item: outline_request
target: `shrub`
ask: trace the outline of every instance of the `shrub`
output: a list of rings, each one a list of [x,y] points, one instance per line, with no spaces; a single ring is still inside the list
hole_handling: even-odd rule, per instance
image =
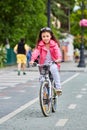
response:
[[[87,50],[87,36],[85,35],[84,34],[83,41],[82,41],[81,35],[78,34],[75,38],[74,41],[74,46],[75,48],[79,48],[80,50],[81,43],[83,42],[85,50],[86,48]]]
[[[0,67],[3,67],[4,65],[5,62],[6,64],[6,50],[4,46],[2,45],[0,45]]]

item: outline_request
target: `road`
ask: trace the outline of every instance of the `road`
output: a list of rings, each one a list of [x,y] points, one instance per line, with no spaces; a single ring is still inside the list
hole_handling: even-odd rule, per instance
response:
[[[0,72],[0,130],[39,130],[37,129],[46,130],[87,130],[86,119],[87,121],[87,73],[85,72],[60,72],[61,78],[61,82],[63,90],[63,95],[58,98],[58,108],[56,112],[57,113],[52,113],[50,117],[44,117],[41,111],[38,98],[39,92],[39,75],[38,71],[27,71],[27,75],[25,75],[17,76],[17,73],[14,68],[10,70],[8,70]]]

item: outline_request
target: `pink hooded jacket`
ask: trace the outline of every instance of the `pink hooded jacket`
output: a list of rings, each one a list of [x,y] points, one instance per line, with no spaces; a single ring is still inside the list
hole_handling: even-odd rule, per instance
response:
[[[43,41],[40,41],[37,48],[36,47],[32,54],[31,61],[35,61],[33,60],[38,59],[36,58],[40,55],[39,63],[42,64],[44,64],[45,59],[47,54],[47,50]],[[55,41],[51,40],[50,41],[50,51],[53,62],[54,61],[58,59],[58,60],[62,60],[62,55],[59,47],[58,46],[58,45]],[[59,69],[60,69],[60,64],[59,63],[57,64]]]

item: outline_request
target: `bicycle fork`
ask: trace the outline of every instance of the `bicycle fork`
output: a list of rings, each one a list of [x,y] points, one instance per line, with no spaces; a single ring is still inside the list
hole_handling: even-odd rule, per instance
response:
[[[52,97],[52,93],[51,84],[50,80],[48,81],[49,85],[48,88],[49,86],[48,91],[49,99],[53,98]]]

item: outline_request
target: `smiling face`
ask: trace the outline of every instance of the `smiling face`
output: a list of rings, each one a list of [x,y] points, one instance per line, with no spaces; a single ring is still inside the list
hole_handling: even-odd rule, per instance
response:
[[[47,44],[48,44],[51,38],[51,34],[48,32],[43,32],[41,35],[41,37],[44,43]]]

